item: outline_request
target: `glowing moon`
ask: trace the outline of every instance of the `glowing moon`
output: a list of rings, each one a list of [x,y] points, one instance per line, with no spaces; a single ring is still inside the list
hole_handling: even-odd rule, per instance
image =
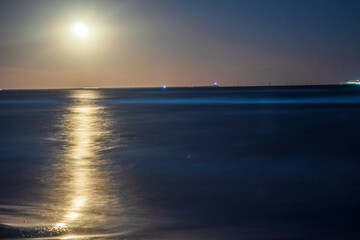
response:
[[[88,29],[85,24],[80,21],[78,21],[73,23],[71,28],[73,33],[77,36],[83,38],[88,36]]]

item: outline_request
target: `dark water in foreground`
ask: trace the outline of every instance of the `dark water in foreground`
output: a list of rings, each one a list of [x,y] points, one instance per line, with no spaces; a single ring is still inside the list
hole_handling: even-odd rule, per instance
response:
[[[295,239],[360,239],[360,169],[359,152],[360,122],[360,88],[340,86],[319,87],[167,89],[8,91],[0,91],[0,238],[85,239]]]

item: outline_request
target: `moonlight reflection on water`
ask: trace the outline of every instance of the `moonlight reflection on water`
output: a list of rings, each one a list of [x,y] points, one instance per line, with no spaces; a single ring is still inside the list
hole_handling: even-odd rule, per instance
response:
[[[68,229],[87,228],[95,229],[105,225],[111,218],[109,213],[121,214],[116,210],[120,209],[118,198],[111,189],[114,184],[110,178],[111,174],[107,170],[107,160],[102,156],[102,152],[106,147],[105,142],[111,133],[109,130],[109,123],[106,118],[106,108],[96,103],[96,99],[100,97],[98,91],[90,91],[79,90],[73,94],[74,103],[69,106],[68,111],[62,122],[63,135],[65,143],[63,151],[60,155],[60,161],[58,165],[57,174],[54,179],[55,183],[55,188],[53,192],[52,201],[56,202],[58,215],[56,226],[60,228]]]

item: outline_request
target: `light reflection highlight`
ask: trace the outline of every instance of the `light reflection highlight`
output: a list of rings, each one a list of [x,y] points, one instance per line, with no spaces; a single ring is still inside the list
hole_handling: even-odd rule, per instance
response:
[[[73,219],[77,218],[79,215],[78,213],[72,212],[74,213],[69,213],[66,217],[66,218]]]
[[[104,116],[106,114],[105,107],[98,104],[96,100],[100,97],[98,91],[94,90],[80,90],[73,92],[72,96],[73,104],[69,105],[68,113],[64,118],[62,125],[64,140],[64,149],[58,171],[56,193],[53,197],[60,203],[58,209],[63,209],[59,213],[59,217],[55,226],[58,228],[93,228],[104,223],[107,219],[106,215],[114,205],[118,205],[116,196],[111,196],[109,189],[110,183],[109,174],[106,170],[106,163],[102,156],[101,151],[106,148],[105,144],[109,134],[109,124]]]
[[[59,228],[63,228],[67,226],[66,225],[65,223],[57,223],[55,226]]]

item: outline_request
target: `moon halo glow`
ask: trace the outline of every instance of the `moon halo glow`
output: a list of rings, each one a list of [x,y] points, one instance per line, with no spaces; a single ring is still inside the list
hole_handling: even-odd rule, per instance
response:
[[[89,33],[87,26],[82,22],[81,21],[77,21],[72,24],[71,29],[74,35],[81,38],[85,38],[88,37]]]

